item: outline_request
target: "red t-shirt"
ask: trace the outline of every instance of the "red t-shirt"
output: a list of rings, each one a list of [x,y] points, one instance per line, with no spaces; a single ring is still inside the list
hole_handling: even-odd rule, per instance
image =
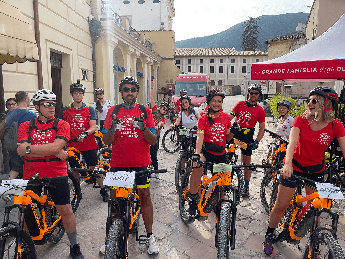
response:
[[[262,123],[266,122],[265,121],[265,113],[262,107],[258,104],[254,107],[249,107],[245,105],[247,101],[239,101],[234,107],[232,111],[236,114],[235,120],[241,128],[254,128],[257,122]]]
[[[207,114],[202,115],[199,119],[198,122],[198,132],[203,132],[204,134],[204,143],[207,142],[221,146],[226,147],[226,136],[229,131],[231,127],[230,117],[229,114],[223,113],[225,112],[220,112],[218,117],[213,119],[215,121],[214,122],[211,126],[207,118]],[[225,153],[225,149],[222,153],[212,152],[214,151],[208,151],[209,153],[217,155],[221,155]]]
[[[177,114],[180,113],[181,109],[181,104],[180,99],[178,99],[175,104],[175,107],[177,107]]]
[[[158,120],[154,117],[153,116],[154,120],[154,123],[156,127],[160,121],[162,121],[165,125],[166,120],[164,116],[161,120]],[[152,112],[154,112],[158,110],[157,105],[155,105],[152,109],[151,108]]]
[[[64,120],[70,124],[71,133],[70,134],[72,139],[76,137],[90,128],[90,123],[91,114],[89,110],[89,106],[86,106],[80,109],[76,109],[69,106],[68,105],[66,109],[62,114]],[[97,145],[95,139],[94,134],[91,134],[81,142],[71,142],[67,145],[70,147],[74,147],[81,151],[85,151],[97,149]]]
[[[70,137],[70,125],[66,122],[62,120],[59,121],[57,127],[58,131],[56,132],[53,128],[52,130],[54,120],[47,124],[41,124],[35,118],[35,128],[31,132],[31,145],[40,145],[44,144],[53,143],[56,139],[60,138],[68,141]],[[34,174],[39,173],[39,177],[42,178],[46,176],[51,177],[63,176],[67,176],[67,167],[66,160],[60,160],[62,161],[39,162],[29,162],[25,161],[23,168],[23,179],[30,179]],[[30,120],[21,124],[18,130],[17,142],[28,142],[28,136]],[[39,159],[56,158],[56,156],[52,155],[51,156],[37,157],[28,157],[24,156],[25,159]]]
[[[292,127],[296,127],[300,129],[300,133],[298,141],[294,151],[294,158],[301,166],[306,167],[321,164],[325,156],[325,152],[333,139],[345,136],[345,131],[344,127],[341,122],[337,120],[333,120],[333,122],[329,122],[327,126],[320,130],[316,131],[312,130],[307,119],[302,115],[295,118],[293,122]],[[302,171],[298,169],[294,167],[294,170]]]
[[[150,157],[150,146],[149,142],[145,139],[143,131],[136,127],[134,127],[133,122],[135,118],[140,118],[141,112],[137,103],[134,108],[130,109],[125,109],[122,105],[119,111],[116,118],[121,121],[122,129],[117,131],[116,129],[114,142],[112,142],[112,151],[110,165],[112,167],[140,167],[150,165],[151,162]],[[110,129],[113,120],[112,115],[113,110],[116,106],[113,106],[108,110],[104,125],[104,129]],[[146,112],[147,112],[146,127],[151,128],[155,126],[153,116],[150,108],[145,106]]]

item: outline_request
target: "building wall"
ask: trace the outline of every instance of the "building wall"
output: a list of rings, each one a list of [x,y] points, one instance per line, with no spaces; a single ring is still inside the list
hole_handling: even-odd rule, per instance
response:
[[[270,42],[268,49],[268,60],[270,60],[281,56],[290,52],[291,50],[291,45],[297,40],[286,40],[284,41],[278,41]]]
[[[130,0],[130,4],[124,4],[124,0],[113,0],[109,1],[111,5],[113,10],[121,16],[125,16],[130,17],[131,21],[130,23],[132,27],[136,30],[159,30],[163,29],[166,30],[171,30],[172,19],[174,16],[171,11],[171,0],[161,0],[160,3],[153,3],[153,0],[146,0],[143,4],[139,4],[139,0]],[[164,24],[162,28],[162,21]]]
[[[244,83],[244,81],[247,71],[247,65],[258,62],[267,61],[267,55],[257,56],[251,56],[239,55],[237,56],[193,56],[195,57],[187,56],[175,56],[175,61],[176,67],[180,69],[182,72],[186,73],[190,72],[195,73],[200,73],[202,72],[210,77],[211,83],[212,85],[219,86],[240,85]],[[246,70],[242,74],[242,68]],[[200,67],[203,67],[203,70],[200,70]],[[213,67],[213,73],[211,67]],[[220,67],[222,67],[222,73]]]
[[[41,51],[43,87],[51,90],[52,86],[50,56],[50,50],[63,55],[63,65],[61,81],[62,81],[63,105],[69,104],[71,100],[69,93],[69,84],[76,82],[78,78],[82,78],[82,69],[88,71],[88,79],[81,82],[86,88],[86,93],[84,99],[85,103],[93,103],[92,66],[92,50],[91,41],[88,24],[88,18],[91,13],[91,9],[89,4],[90,0],[39,0],[38,4]],[[27,62],[22,64],[4,65],[3,67],[5,98],[13,97],[16,92],[20,90],[25,90],[31,95],[38,89],[37,72],[37,64]],[[11,0],[7,0],[8,3],[18,8],[24,14],[34,30],[34,26],[33,1]]]

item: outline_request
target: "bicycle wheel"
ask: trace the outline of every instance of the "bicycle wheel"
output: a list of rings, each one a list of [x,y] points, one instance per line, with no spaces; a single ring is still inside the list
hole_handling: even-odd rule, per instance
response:
[[[231,179],[231,185],[237,188],[236,203],[237,204],[239,204],[244,188],[244,175],[242,171],[243,170],[234,170]],[[232,190],[230,189],[228,190],[227,191],[228,195],[232,200],[232,196],[230,192],[232,192]]]
[[[217,222],[217,240],[216,240],[218,245],[217,249],[217,258],[220,259],[225,259],[229,258],[230,239],[230,235],[231,215],[231,204],[228,202],[226,202],[221,205],[221,209],[220,213],[219,222]]]
[[[183,158],[184,160],[184,171],[189,170],[189,167],[191,167],[190,162],[186,161],[186,151],[185,153],[184,151],[180,153],[176,163],[175,172],[175,184],[177,192],[179,192],[181,187],[181,182],[183,175],[183,173],[181,169],[182,165]]]
[[[180,214],[181,218],[184,223],[191,223],[191,218],[189,214],[189,207],[190,195],[190,191],[188,190],[185,195],[185,190],[189,189],[189,184],[190,172],[186,172],[182,177],[181,182],[181,187],[179,193],[179,206]]]
[[[98,150],[97,155],[98,160],[102,162],[107,163],[108,163],[109,165],[112,151],[112,149],[108,147],[105,147]]]
[[[227,160],[226,162],[227,164],[236,165],[238,160],[238,155],[234,152],[227,152]]]
[[[55,226],[49,233],[49,242],[56,244],[60,241],[63,236],[65,232],[65,230],[63,226],[62,220],[60,219]],[[49,204],[45,207],[46,217],[46,222],[48,226],[51,226],[60,216],[55,206],[53,205],[49,205]],[[53,201],[48,193],[47,200],[48,201]]]
[[[165,132],[165,133],[162,140],[162,145],[165,151],[169,153],[174,153],[180,149],[181,144],[178,140],[178,137],[177,130],[173,129],[170,129]]]
[[[78,181],[73,172],[69,171],[68,172],[68,177],[70,196],[70,201],[72,209],[73,212],[75,213],[78,208],[82,197],[80,185]]]
[[[125,248],[125,247],[127,243],[125,238],[123,222],[122,219],[115,219],[115,220],[112,224],[109,230],[106,242],[106,247],[105,252],[104,259],[124,259],[126,258],[127,248]]]
[[[339,244],[337,239],[333,236],[331,231],[332,230],[320,227],[313,231],[310,238],[310,244],[307,244],[304,255],[303,254],[303,259],[312,258],[320,258],[337,259],[341,259],[345,258],[344,252]]]
[[[275,184],[278,180],[278,175],[276,172],[276,168],[274,167],[272,168],[271,168],[266,171],[261,183],[260,190],[260,194],[261,202],[265,210],[269,215],[270,212],[270,201],[272,196],[273,188]]]
[[[37,258],[34,244],[30,236],[25,230],[20,233],[21,238],[19,242],[17,242],[17,236],[18,236],[16,228],[13,226],[6,227],[7,228],[13,228],[9,231],[5,231],[5,234],[1,234],[0,239],[0,257],[3,259],[21,258],[24,259],[35,259]],[[0,229],[0,233],[3,233],[4,228]],[[16,247],[19,249],[16,251]]]

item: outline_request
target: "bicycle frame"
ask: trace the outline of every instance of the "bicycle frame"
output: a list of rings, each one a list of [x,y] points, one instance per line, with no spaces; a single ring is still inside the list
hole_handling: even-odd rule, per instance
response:
[[[268,164],[268,163],[272,158],[272,161],[271,166],[273,167],[278,156],[278,153],[281,152],[286,152],[287,146],[287,144],[285,143],[283,143],[279,145],[279,147],[275,150],[274,154],[273,154],[267,158],[267,159],[263,161],[263,164]]]

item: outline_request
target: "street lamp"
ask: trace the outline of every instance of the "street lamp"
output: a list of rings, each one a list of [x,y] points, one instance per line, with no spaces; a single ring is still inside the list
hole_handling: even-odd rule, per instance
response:
[[[153,3],[160,3],[160,0],[153,0]]]
[[[131,2],[128,0],[124,0],[123,3],[125,4],[129,4]]]

